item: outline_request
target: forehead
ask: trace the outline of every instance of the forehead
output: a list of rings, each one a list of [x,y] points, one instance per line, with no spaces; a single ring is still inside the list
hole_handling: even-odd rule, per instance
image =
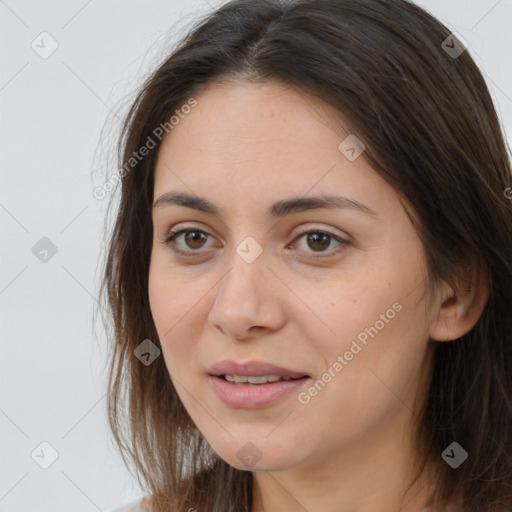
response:
[[[320,161],[320,166],[326,173],[325,158],[331,157],[332,165],[339,156],[338,145],[348,133],[341,133],[335,126],[336,113],[320,100],[299,90],[277,82],[256,83],[235,81],[213,83],[193,98],[198,104],[185,115],[180,115],[181,119],[163,139],[159,152],[156,170],[157,177],[169,167],[182,169],[193,165],[196,173],[202,173],[204,179],[220,175],[225,176],[236,169],[248,168],[264,177],[294,173],[296,179],[304,174],[305,168],[311,168],[311,162]]]
[[[159,152],[155,173],[154,198],[173,190],[216,199],[217,204],[229,204],[241,211],[249,201],[251,205],[263,208],[284,198],[336,194],[354,199],[366,197],[366,204],[372,201],[372,195],[380,201],[396,200],[392,190],[362,157],[350,162],[341,152],[339,146],[349,134],[344,132],[341,117],[336,124],[337,113],[320,99],[280,83],[221,82],[212,84],[193,98],[198,102],[163,139]]]

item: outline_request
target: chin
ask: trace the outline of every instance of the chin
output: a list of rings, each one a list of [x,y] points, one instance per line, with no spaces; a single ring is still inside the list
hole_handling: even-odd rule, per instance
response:
[[[211,445],[219,457],[237,469],[245,471],[279,471],[286,470],[299,463],[300,456],[297,452],[296,447],[282,447],[278,450],[276,449],[277,439],[273,443],[268,439],[263,439],[259,442],[257,438],[253,441],[248,441],[232,440],[220,449],[215,449],[215,445]]]
[[[239,470],[244,471],[258,472],[277,471],[281,471],[286,470],[290,468],[290,464],[284,464],[277,462],[279,461],[271,460],[272,461],[262,459],[255,463],[251,465],[245,465],[245,463],[241,463],[239,459],[235,456],[236,458],[224,459],[227,463]]]

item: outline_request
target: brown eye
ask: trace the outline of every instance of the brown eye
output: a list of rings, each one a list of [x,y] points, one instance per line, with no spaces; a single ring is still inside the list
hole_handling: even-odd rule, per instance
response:
[[[335,255],[351,243],[331,233],[319,230],[313,231],[306,231],[295,238],[295,241],[305,239],[305,248],[299,249],[303,252],[309,253],[313,257],[325,257]],[[164,241],[165,244],[171,246],[172,250],[178,254],[192,257],[201,255],[201,250],[206,248],[206,240],[212,236],[201,230],[187,228],[172,232]],[[329,249],[333,241],[337,242],[338,246],[330,250]],[[318,255],[313,254],[318,252]],[[181,240],[180,244],[177,243]]]
[[[183,229],[172,233],[165,239],[164,243],[171,246],[174,251],[180,254],[184,254],[197,252],[204,247],[204,242],[210,235],[204,231],[193,229]],[[177,247],[177,240],[183,235],[182,239],[186,245],[181,248]]]
[[[308,246],[315,250],[321,251],[327,249],[330,244],[331,237],[329,235],[322,233],[311,233],[313,234],[308,234],[306,239]]]
[[[188,247],[195,249],[200,249],[205,239],[205,233],[197,231],[189,231],[185,233],[184,240]]]
[[[331,233],[319,230],[307,231],[300,234],[295,240],[299,240],[304,239],[306,248],[300,250],[311,253],[321,253],[317,256],[313,254],[313,257],[319,257],[328,256],[335,254],[344,249],[344,247],[350,244],[350,242],[339,237]],[[333,240],[337,242],[338,244],[337,248],[330,250],[326,250],[330,247]]]

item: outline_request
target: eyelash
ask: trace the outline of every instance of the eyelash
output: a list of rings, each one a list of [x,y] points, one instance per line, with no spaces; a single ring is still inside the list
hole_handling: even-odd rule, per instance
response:
[[[188,257],[195,257],[200,256],[200,250],[195,251],[193,250],[184,251],[176,247],[175,239],[181,234],[190,232],[201,233],[210,236],[207,232],[198,229],[190,228],[184,228],[179,230],[170,232],[163,242],[165,244],[171,247],[171,249],[176,253]],[[319,253],[322,255],[312,255],[311,257],[316,258],[331,257],[337,254],[351,243],[347,240],[343,239],[338,236],[333,234],[328,231],[318,230],[304,230],[297,235],[294,239],[293,242],[297,241],[306,234],[321,234],[326,235],[330,238],[335,240],[341,244],[337,249],[329,251],[326,253]],[[196,254],[190,254],[192,253],[198,253]]]

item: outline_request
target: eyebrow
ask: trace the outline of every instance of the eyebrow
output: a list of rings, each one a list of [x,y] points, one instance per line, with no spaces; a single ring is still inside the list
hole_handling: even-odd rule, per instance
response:
[[[279,201],[270,206],[266,214],[272,218],[281,218],[292,214],[315,209],[345,209],[354,210],[369,215],[375,216],[378,214],[374,210],[363,204],[355,200],[340,196],[322,195],[323,196],[294,198]],[[159,197],[153,205],[153,209],[171,205],[176,205],[198,210],[212,215],[221,216],[221,209],[205,198],[180,192],[167,192]]]

